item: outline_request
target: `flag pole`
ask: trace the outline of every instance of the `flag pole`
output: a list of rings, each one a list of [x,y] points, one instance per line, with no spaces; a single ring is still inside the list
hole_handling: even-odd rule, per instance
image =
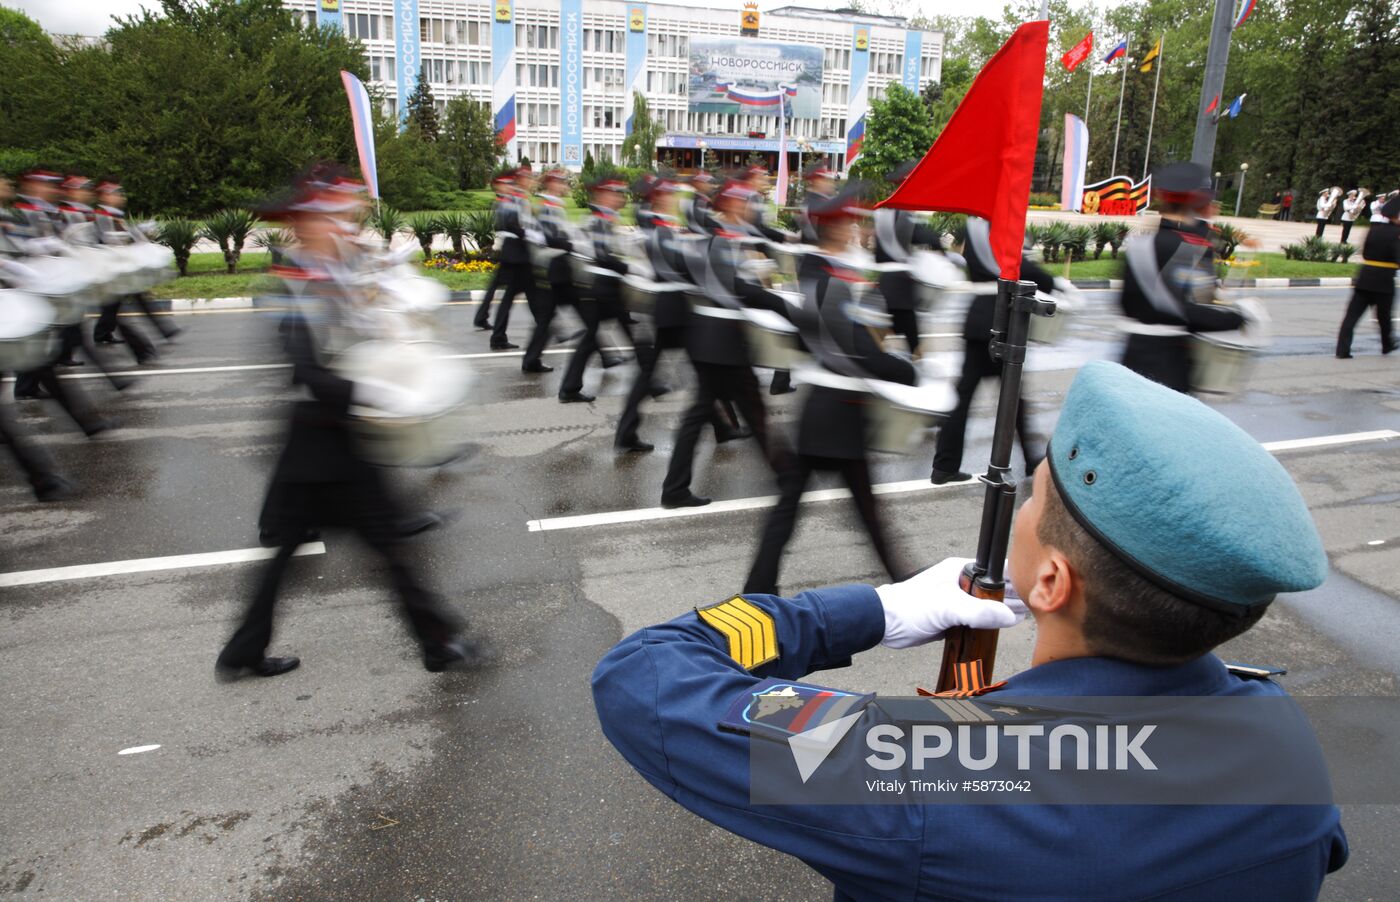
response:
[[[1094,74],[1094,61],[1091,54],[1091,58],[1089,61],[1088,91],[1087,89],[1084,119],[1087,126],[1089,116],[1090,105],[1092,94],[1092,86]]]
[[[1156,76],[1154,82],[1154,90],[1151,110],[1142,178],[1146,179],[1150,166],[1150,154],[1155,118],[1155,111],[1160,83],[1160,77],[1164,59],[1164,47],[1165,33],[1163,33],[1158,45],[1159,49],[1156,59]]]
[[[1129,60],[1125,52],[1122,61],[1122,77],[1120,85],[1120,101],[1118,106],[1117,123],[1115,129],[1115,137],[1113,155],[1109,173],[1109,177],[1116,176],[1116,159],[1118,150],[1121,127],[1121,120],[1126,81],[1126,70],[1128,66]]]

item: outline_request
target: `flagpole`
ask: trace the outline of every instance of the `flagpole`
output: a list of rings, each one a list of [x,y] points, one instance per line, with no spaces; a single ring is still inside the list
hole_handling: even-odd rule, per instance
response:
[[[1118,106],[1117,123],[1115,129],[1115,138],[1112,162],[1110,168],[1109,177],[1116,176],[1116,159],[1118,150],[1121,127],[1121,119],[1126,81],[1126,71],[1129,61],[1125,51],[1122,61],[1123,72],[1120,87],[1120,101]]]
[[[1156,76],[1154,82],[1154,89],[1147,140],[1143,174],[1142,178],[1146,179],[1150,165],[1150,151],[1155,120],[1155,108],[1158,96],[1158,91],[1160,84],[1160,78],[1164,57],[1164,44],[1165,36],[1164,32],[1158,44],[1159,49],[1156,59]]]
[[[1093,68],[1094,65],[1092,57],[1089,61],[1089,68],[1088,89],[1086,97],[1084,120],[1087,126],[1089,115],[1090,105],[1092,94],[1092,84],[1094,75]]]

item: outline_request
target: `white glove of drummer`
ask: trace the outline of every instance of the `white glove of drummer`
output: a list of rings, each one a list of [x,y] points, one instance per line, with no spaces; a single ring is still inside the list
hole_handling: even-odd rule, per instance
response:
[[[405,408],[413,402],[413,395],[400,385],[385,381],[364,379],[354,383],[351,398],[351,405],[378,411],[389,411],[406,412]]]
[[[948,558],[904,581],[880,586],[876,590],[884,608],[886,629],[882,645],[893,648],[913,647],[939,639],[952,627],[964,626],[981,629],[1004,629],[1015,625],[1026,617],[1027,609],[1008,581],[1005,603],[975,598],[963,591],[958,582],[964,566],[972,559]]]
[[[1054,287],[1057,292],[1064,295],[1073,295],[1079,292],[1077,288],[1071,281],[1062,277],[1055,277],[1053,281]]]

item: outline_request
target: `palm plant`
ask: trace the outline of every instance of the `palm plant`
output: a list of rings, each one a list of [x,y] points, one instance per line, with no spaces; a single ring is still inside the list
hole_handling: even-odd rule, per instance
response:
[[[1116,259],[1120,248],[1131,232],[1131,226],[1125,223],[1116,223],[1114,226],[1114,232],[1109,242],[1111,250],[1111,257]]]
[[[1222,246],[1222,258],[1228,260],[1233,258],[1238,247],[1248,240],[1248,236],[1243,230],[1228,224],[1222,224],[1218,229],[1217,234]]]
[[[199,222],[178,218],[160,221],[155,240],[172,250],[180,276],[187,276],[187,269],[192,248],[202,235],[203,227]]]
[[[494,215],[489,211],[476,211],[465,216],[464,228],[467,235],[471,239],[477,250],[483,253],[489,252],[494,243],[496,232]]]
[[[1311,262],[1327,262],[1331,256],[1331,243],[1318,236],[1314,235],[1306,238],[1300,246],[1301,259]]]
[[[1041,238],[1046,262],[1059,262],[1060,249],[1070,237],[1070,228],[1065,222],[1055,222],[1046,226]]]
[[[460,256],[463,252],[463,239],[469,235],[468,220],[468,215],[458,210],[442,214],[438,219],[438,230],[451,241],[454,254]]]
[[[380,204],[366,219],[367,226],[382,238],[386,249],[390,246],[395,235],[405,230],[406,223],[404,214],[392,206],[385,204]]]
[[[1093,228],[1094,259],[1100,259],[1104,249],[1112,244],[1117,231],[1118,224],[1109,222],[1099,222]]]
[[[1339,261],[1343,263],[1349,262],[1349,259],[1357,250],[1355,246],[1349,243],[1341,243],[1334,245],[1334,261]]]
[[[229,274],[235,273],[245,243],[258,224],[258,220],[255,214],[248,210],[237,208],[226,208],[217,212],[205,222],[201,231],[201,236],[207,238],[217,244],[224,257]]]
[[[293,233],[288,229],[282,228],[268,228],[254,235],[252,241],[254,245],[268,252],[271,257],[271,262],[275,265],[280,263],[287,247],[294,243],[295,238]]]
[[[1093,227],[1084,225],[1070,227],[1063,243],[1067,259],[1072,261],[1085,259],[1089,245],[1094,241],[1095,231]]]
[[[432,245],[435,238],[441,229],[438,217],[427,213],[416,213],[408,219],[408,229],[421,247],[424,259],[428,261],[432,256]]]

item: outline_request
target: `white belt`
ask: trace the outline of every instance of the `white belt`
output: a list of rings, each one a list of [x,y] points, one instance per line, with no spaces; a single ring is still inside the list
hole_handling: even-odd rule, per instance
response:
[[[746,321],[747,317],[743,311],[705,305],[693,305],[693,311],[697,314],[718,319],[729,320]]]

